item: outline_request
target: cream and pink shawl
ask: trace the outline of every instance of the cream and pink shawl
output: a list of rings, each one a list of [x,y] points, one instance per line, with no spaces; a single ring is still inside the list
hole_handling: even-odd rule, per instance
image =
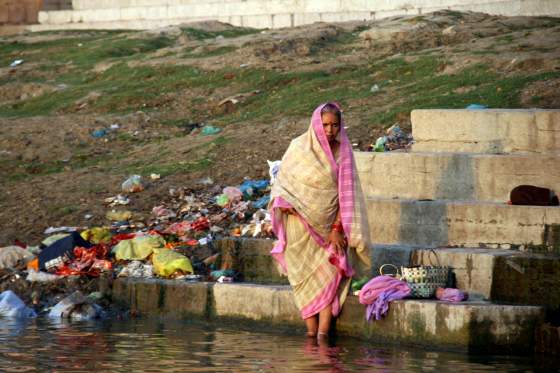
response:
[[[284,207],[294,207],[310,234],[318,245],[329,252],[329,260],[339,271],[341,277],[352,277],[357,271],[360,276],[369,273],[370,264],[368,251],[369,235],[365,203],[357,174],[351,145],[346,134],[343,120],[341,124],[338,139],[339,143],[338,162],[331,150],[322,124],[321,111],[326,104],[322,104],[314,111],[308,131],[292,141],[282,160],[279,173],[271,191],[271,214],[273,222],[273,228],[278,240],[271,253],[280,265],[284,272],[288,273],[283,251],[286,247],[286,237],[283,214],[279,208]],[[326,239],[339,209],[344,232],[349,244],[348,255],[337,255]],[[333,293],[332,285],[330,289],[325,283],[325,292]],[[323,298],[330,295],[324,294]]]

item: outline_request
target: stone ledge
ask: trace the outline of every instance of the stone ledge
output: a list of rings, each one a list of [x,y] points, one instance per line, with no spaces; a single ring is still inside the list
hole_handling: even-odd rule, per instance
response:
[[[355,152],[356,164],[364,194],[369,197],[421,199],[467,200],[495,202],[507,202],[512,189],[517,186],[526,184],[557,189],[560,185],[560,156],[530,154],[498,155],[458,153],[440,153],[436,152],[424,153],[389,152],[385,153],[365,152]]]
[[[560,244],[550,240],[556,240],[555,235],[546,233],[555,231],[560,224],[560,207],[518,206],[486,202],[432,200],[427,201],[380,198],[367,198],[371,240],[376,243],[399,244],[435,247],[447,247],[451,246],[468,247],[519,245],[546,245],[554,247]]]
[[[365,307],[358,303],[357,297],[350,296],[337,323],[337,333],[372,340],[428,346],[450,350],[471,351],[532,353],[535,327],[545,318],[542,307],[501,305],[479,302],[468,302],[457,304],[436,301],[406,300],[392,302],[388,316],[384,320],[368,323],[365,319]],[[113,298],[115,302],[129,307],[139,314],[175,317],[203,317],[213,319],[226,318],[243,320],[274,325],[301,327],[303,323],[295,306],[289,286],[272,286],[245,284],[186,283],[179,280],[145,280],[119,279],[114,282]]]
[[[492,153],[527,153],[560,154],[560,110],[524,109],[451,110],[432,109],[413,110],[411,114],[412,130],[416,142],[413,146],[413,151],[449,152]]]

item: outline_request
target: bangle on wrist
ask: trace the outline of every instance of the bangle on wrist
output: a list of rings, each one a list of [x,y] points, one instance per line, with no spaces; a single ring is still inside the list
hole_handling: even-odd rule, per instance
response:
[[[331,227],[332,231],[336,231],[340,233],[343,233],[344,231],[342,224],[339,222],[335,222]]]

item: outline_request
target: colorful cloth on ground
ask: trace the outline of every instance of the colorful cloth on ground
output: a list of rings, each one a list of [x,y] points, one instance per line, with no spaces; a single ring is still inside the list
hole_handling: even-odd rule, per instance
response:
[[[338,161],[332,152],[323,128],[321,114],[324,104],[314,111],[310,127],[306,133],[292,141],[282,160],[282,164],[271,192],[271,213],[273,229],[279,239],[271,253],[288,276],[292,285],[297,284],[296,301],[304,319],[317,313],[329,304],[333,304],[333,314],[337,315],[346,293],[340,289],[350,283],[346,280],[356,272],[362,274],[368,272],[370,264],[367,250],[369,235],[365,203],[356,170],[351,146],[344,129],[344,121],[340,122]],[[348,255],[338,256],[327,240],[332,225],[339,209],[343,227],[349,243]],[[308,262],[290,269],[290,250],[300,253]],[[292,207],[298,212],[298,219],[288,218],[279,208]],[[316,289],[312,285],[320,282],[320,289]],[[300,244],[296,249],[294,241]],[[304,236],[294,235],[294,231]],[[299,273],[303,270],[312,272]]]
[[[437,288],[436,291],[436,298],[439,300],[453,302],[460,302],[468,299],[468,294],[458,289],[452,288]]]
[[[377,276],[371,280],[360,290],[359,301],[362,304],[367,305],[366,314],[366,319],[369,321],[373,315],[376,320],[380,320],[388,311],[390,302],[395,300],[402,299],[411,294],[411,290],[407,283],[405,282],[389,276]]]

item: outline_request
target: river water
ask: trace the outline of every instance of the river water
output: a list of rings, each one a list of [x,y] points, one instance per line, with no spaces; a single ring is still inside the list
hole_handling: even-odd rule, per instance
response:
[[[164,321],[152,319],[108,320],[89,322],[60,323],[40,318],[22,322],[0,319],[0,372],[228,372],[418,372],[481,372],[485,371],[524,372],[537,370],[530,358],[486,356],[481,356],[378,345],[350,338],[339,338],[327,345],[318,345],[315,340],[304,337],[301,332],[258,330],[253,330],[238,326],[182,321]]]

